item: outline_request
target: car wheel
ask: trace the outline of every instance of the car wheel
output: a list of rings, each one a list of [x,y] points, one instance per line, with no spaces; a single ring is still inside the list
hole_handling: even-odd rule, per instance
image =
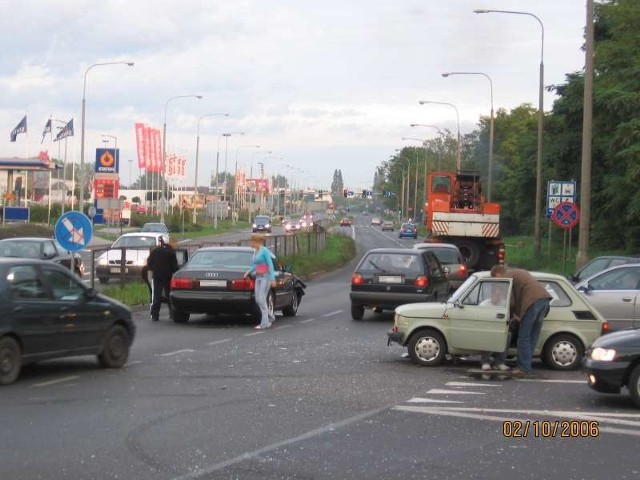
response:
[[[364,307],[359,305],[353,305],[352,303],[351,308],[351,316],[353,320],[362,320],[362,319],[364,315]]]
[[[106,333],[103,343],[103,349],[98,358],[100,365],[106,368],[121,368],[127,361],[129,353],[130,343],[130,336],[126,329],[120,325],[114,325]]]
[[[189,320],[190,314],[187,312],[182,311],[174,309],[172,309],[172,316],[174,323],[176,323],[183,324],[188,322]]]
[[[109,278],[101,277],[98,279],[100,284],[108,284],[109,280]]]
[[[551,368],[555,370],[572,370],[577,368],[581,363],[584,349],[580,340],[573,335],[567,334],[556,335],[549,339],[545,345],[543,352],[543,358],[546,364]]]
[[[0,385],[5,385],[13,383],[17,378],[21,369],[21,350],[19,345],[16,340],[10,337],[4,337],[0,339]]]
[[[637,365],[631,373],[628,381],[627,386],[630,395],[636,406],[640,408],[640,365]]]
[[[298,295],[296,290],[292,291],[292,296],[291,303],[282,309],[282,312],[284,316],[294,316],[297,314],[298,306]]]
[[[443,336],[437,331],[429,329],[425,329],[414,333],[411,337],[408,344],[408,352],[411,359],[417,366],[436,366],[443,362],[447,349],[446,342]]]

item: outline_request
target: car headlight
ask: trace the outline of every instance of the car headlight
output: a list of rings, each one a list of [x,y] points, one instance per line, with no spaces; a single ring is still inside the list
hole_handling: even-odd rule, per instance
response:
[[[104,258],[99,258],[98,261],[98,265],[99,265],[103,266],[108,265],[108,260],[105,256]]]
[[[616,351],[612,349],[606,349],[598,347],[592,350],[590,357],[592,360],[599,361],[613,361],[616,355]]]
[[[268,224],[265,224],[265,228],[270,228],[270,224],[266,223]]]
[[[257,225],[254,223],[252,226],[252,228],[257,228]]]

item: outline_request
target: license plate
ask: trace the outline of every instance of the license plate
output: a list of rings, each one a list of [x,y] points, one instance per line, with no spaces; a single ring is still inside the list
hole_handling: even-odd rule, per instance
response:
[[[203,287],[226,287],[227,283],[225,280],[201,280],[200,282],[200,286]]]
[[[110,273],[114,274],[118,274],[121,273],[121,268],[119,267],[114,267],[110,268]],[[129,270],[125,269],[125,273]]]
[[[379,283],[399,284],[402,283],[402,277],[400,276],[379,276]]]

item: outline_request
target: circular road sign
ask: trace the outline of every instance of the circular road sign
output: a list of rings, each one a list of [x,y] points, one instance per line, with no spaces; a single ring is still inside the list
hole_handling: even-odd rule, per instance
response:
[[[96,207],[92,205],[88,208],[88,212],[87,212],[89,217],[92,218],[96,216],[97,211]]]
[[[59,244],[65,249],[71,251],[77,251],[82,249],[88,244],[91,239],[93,231],[92,221],[83,213],[78,211],[69,211],[60,216],[54,228],[54,235]]]
[[[553,210],[551,217],[554,222],[560,227],[566,229],[570,229],[576,226],[579,221],[579,209],[576,204],[569,202],[560,202]]]

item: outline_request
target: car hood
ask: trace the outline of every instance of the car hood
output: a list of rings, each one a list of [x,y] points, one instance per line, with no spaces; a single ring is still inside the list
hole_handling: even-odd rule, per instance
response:
[[[423,302],[425,303],[415,303],[407,304],[397,307],[395,311],[398,314],[404,317],[413,318],[441,318],[449,306],[445,303]]]
[[[126,249],[126,259],[132,261],[139,260],[143,260],[147,259],[150,253],[148,249]],[[99,260],[103,259],[114,260],[120,260],[121,256],[121,249],[113,249],[115,250],[110,250],[102,254],[98,257]]]
[[[640,348],[640,329],[631,329],[622,331],[614,332],[604,335],[595,340],[591,348],[601,347],[602,348]]]

